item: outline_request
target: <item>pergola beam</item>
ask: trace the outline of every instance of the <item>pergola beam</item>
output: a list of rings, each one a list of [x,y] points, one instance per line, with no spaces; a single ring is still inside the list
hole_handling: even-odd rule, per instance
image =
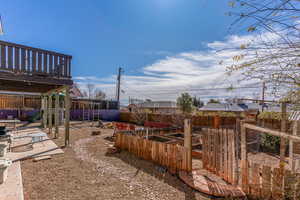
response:
[[[273,129],[264,128],[254,125],[246,123],[241,126],[249,129],[256,130],[256,131],[268,134],[275,136],[276,136],[286,139],[296,142],[300,142],[300,137],[295,135],[290,135],[284,132],[272,130]]]

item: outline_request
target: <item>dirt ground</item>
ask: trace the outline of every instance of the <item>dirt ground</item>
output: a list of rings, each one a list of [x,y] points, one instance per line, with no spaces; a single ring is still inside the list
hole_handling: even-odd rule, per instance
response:
[[[139,200],[143,199],[162,200],[181,200],[209,199],[208,197],[193,190],[176,177],[168,173],[165,169],[147,161],[142,160],[124,151],[114,154],[107,154],[107,148],[114,144],[106,138],[112,135],[113,130],[107,129],[96,129],[101,131],[101,135],[97,136],[92,136],[91,131],[97,128],[91,128],[86,124],[78,124],[71,127],[71,147],[62,149],[66,152],[64,154],[52,156],[53,159],[36,162],[29,160],[23,161],[21,165],[23,180],[25,200],[101,200],[118,199]],[[61,137],[53,141],[60,146],[63,146],[64,142],[63,133],[63,128],[60,132]]]

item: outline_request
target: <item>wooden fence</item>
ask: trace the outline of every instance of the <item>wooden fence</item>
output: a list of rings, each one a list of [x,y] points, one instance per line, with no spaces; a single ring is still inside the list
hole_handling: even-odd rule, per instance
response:
[[[117,133],[121,133],[123,134],[137,136],[141,137],[152,136],[164,135],[170,133],[181,133],[184,131],[180,128],[175,128],[171,127],[169,128],[152,128],[144,129],[126,130],[116,130]]]
[[[145,117],[145,123],[146,121],[153,122],[158,122],[165,123],[178,126],[181,121],[182,125],[183,127],[183,124],[184,116],[182,116],[178,114],[173,115],[167,114],[156,114],[150,113]],[[191,116],[192,124],[195,127],[200,127],[198,126],[205,127],[214,127],[215,121],[215,117],[213,116]],[[220,127],[234,127],[236,124],[236,118],[234,117],[219,117],[218,124],[219,122]],[[136,116],[135,118],[134,113],[128,112],[121,112],[120,115],[120,121],[131,123],[137,123]]]
[[[152,161],[160,165],[167,167],[171,173],[176,173],[181,170],[189,171],[188,155],[188,151],[185,147],[177,145],[171,144],[167,144],[153,141],[141,138],[137,136],[126,135],[124,134],[118,133],[116,136],[115,146],[123,150],[127,150],[128,151],[143,159]]]
[[[234,130],[230,129],[209,129],[211,128],[203,130],[202,141],[203,142],[202,149],[202,154],[203,168],[208,170],[218,175],[228,182],[232,184],[237,184],[238,180],[237,173],[238,163],[237,163],[236,135]]]
[[[268,166],[261,165],[257,163],[248,163],[248,166],[243,174],[245,180],[242,185],[243,191],[250,197],[254,199],[272,199],[276,200],[287,199],[296,200],[300,199],[300,174],[293,173],[289,170],[282,171],[280,168],[272,168]]]

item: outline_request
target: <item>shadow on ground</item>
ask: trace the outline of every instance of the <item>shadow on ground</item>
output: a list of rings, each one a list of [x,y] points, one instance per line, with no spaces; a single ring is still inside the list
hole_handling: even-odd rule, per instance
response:
[[[218,199],[207,195],[203,193],[201,193],[189,187],[176,176],[168,172],[167,168],[156,165],[152,162],[141,159],[140,159],[126,151],[122,151],[119,153],[106,153],[106,156],[111,157],[115,157],[132,166],[137,170],[135,175],[131,178],[133,178],[138,175],[139,172],[142,171],[158,179],[184,193],[185,195],[185,200],[197,200],[214,199]],[[149,167],[144,167],[147,166]]]

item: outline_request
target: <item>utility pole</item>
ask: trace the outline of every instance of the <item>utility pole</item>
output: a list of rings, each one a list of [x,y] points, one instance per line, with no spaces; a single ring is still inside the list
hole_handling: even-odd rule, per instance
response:
[[[265,101],[265,92],[266,86],[265,85],[265,81],[263,81],[262,86],[262,113],[264,110],[264,101],[265,103],[264,99]]]
[[[121,78],[121,74],[123,71],[121,67],[119,67],[118,72],[117,81],[117,85],[116,90],[117,88],[116,93],[116,98],[118,102],[118,107],[120,107],[120,92]]]

